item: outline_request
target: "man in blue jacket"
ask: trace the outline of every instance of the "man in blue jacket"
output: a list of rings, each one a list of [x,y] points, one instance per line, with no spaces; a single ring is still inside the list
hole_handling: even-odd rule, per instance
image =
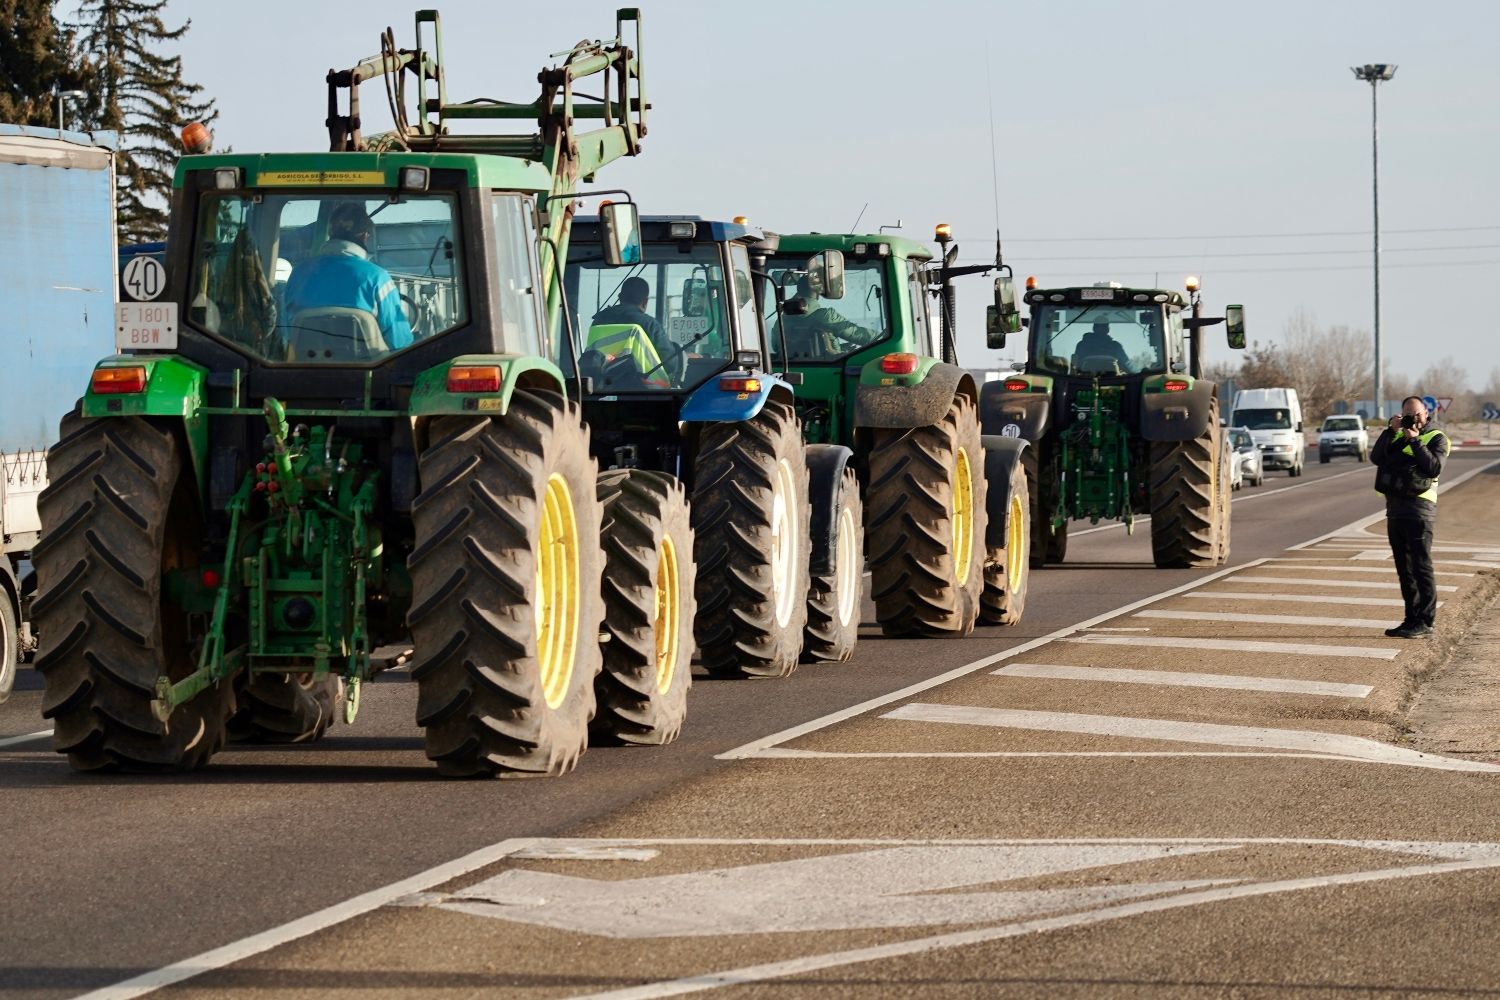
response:
[[[390,275],[386,270],[368,259],[368,247],[374,225],[359,202],[340,202],[329,218],[329,236],[318,255],[304,260],[295,267],[289,279],[286,294],[288,310],[293,319],[303,310],[326,307],[342,307],[362,309],[374,314],[387,346],[394,351],[411,345],[413,336],[400,296]]]
[[[1422,397],[1410,396],[1403,401],[1401,416],[1392,418],[1371,449],[1371,461],[1377,468],[1376,490],[1386,497],[1387,530],[1406,610],[1403,623],[1385,632],[1388,637],[1415,638],[1432,634],[1437,602],[1435,578],[1431,554],[1436,514],[1438,478],[1450,444],[1441,431],[1427,428],[1429,417]]]

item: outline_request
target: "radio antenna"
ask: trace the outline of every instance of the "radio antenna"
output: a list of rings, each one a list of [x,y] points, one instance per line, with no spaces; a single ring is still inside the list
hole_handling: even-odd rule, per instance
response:
[[[868,202],[866,202],[857,217],[853,225],[850,227],[849,234],[854,235],[857,231],[858,226],[865,212],[868,208]]]
[[[996,254],[995,259],[997,268],[1003,267],[1003,257],[1000,232],[1000,218],[998,208],[998,163],[992,77],[991,76],[991,49],[987,42],[986,47],[986,74],[992,166],[992,201],[994,212],[996,231]]]

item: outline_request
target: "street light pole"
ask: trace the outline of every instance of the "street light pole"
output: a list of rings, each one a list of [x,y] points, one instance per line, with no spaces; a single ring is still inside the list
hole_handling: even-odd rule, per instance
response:
[[[1372,98],[1372,175],[1373,231],[1374,364],[1373,371],[1373,393],[1376,418],[1383,420],[1381,307],[1380,290],[1380,243],[1378,157],[1378,83],[1391,80],[1397,68],[1395,64],[1368,64],[1361,67],[1350,67],[1358,80],[1370,82]]]
[[[65,99],[71,98],[76,99],[87,97],[86,91],[78,90],[71,90],[63,91],[54,84],[54,92],[57,102],[58,128],[59,134],[65,130]]]

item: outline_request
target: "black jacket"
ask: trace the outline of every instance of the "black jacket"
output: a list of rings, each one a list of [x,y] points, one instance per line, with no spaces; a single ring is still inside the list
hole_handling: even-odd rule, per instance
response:
[[[1377,468],[1404,480],[1414,475],[1434,481],[1440,476],[1442,465],[1449,451],[1449,441],[1440,431],[1424,445],[1414,442],[1411,455],[1406,454],[1404,436],[1388,428],[1380,434],[1371,450],[1371,461]],[[1395,491],[1385,492],[1387,517],[1415,517],[1430,521],[1435,518],[1436,505],[1434,501]]]

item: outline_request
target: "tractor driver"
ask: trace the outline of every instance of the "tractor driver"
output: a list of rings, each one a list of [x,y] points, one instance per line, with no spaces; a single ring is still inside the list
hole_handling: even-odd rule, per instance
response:
[[[786,310],[781,318],[789,354],[795,357],[814,357],[837,356],[852,348],[864,346],[878,339],[877,334],[849,320],[830,306],[820,306],[821,298],[813,290],[809,279],[805,276],[799,280],[794,301],[800,304],[799,311]]]
[[[659,320],[646,309],[650,298],[650,286],[646,280],[638,276],[630,276],[622,282],[616,303],[601,310],[592,319],[592,326],[623,324],[639,326],[643,329],[660,356],[667,359],[669,352],[675,355],[679,352]]]
[[[366,310],[374,315],[386,344],[394,351],[412,344],[413,333],[394,282],[386,270],[369,259],[368,248],[374,225],[359,202],[342,202],[334,208],[329,219],[327,239],[318,255],[300,262],[293,270],[287,283],[286,300],[289,312],[295,318],[300,311],[326,307],[342,307]]]
[[[1112,362],[1118,366],[1118,373],[1125,373],[1131,371],[1130,362],[1125,350],[1109,333],[1109,324],[1105,322],[1095,322],[1090,330],[1083,335],[1078,344],[1073,355],[1072,366],[1075,371],[1084,372],[1098,372],[1102,362]]]

